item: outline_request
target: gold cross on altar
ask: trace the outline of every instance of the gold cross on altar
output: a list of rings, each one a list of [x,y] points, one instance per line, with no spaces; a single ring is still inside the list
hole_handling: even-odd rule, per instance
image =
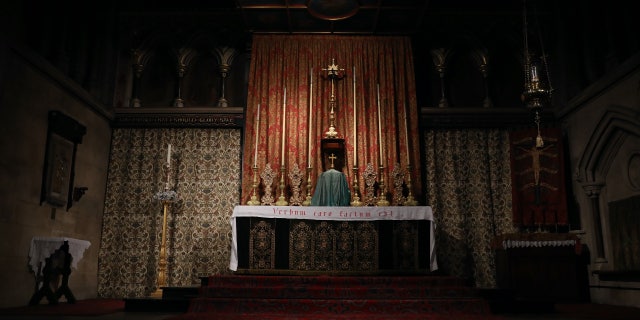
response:
[[[330,157],[329,155],[329,158],[331,162],[331,168],[334,168],[334,160],[337,159],[337,158],[334,153],[331,153]]]

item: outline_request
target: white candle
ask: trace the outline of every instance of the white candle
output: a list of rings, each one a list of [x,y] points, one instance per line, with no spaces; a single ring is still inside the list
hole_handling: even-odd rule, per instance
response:
[[[258,139],[259,139],[260,118],[260,104],[258,104],[257,116],[255,128],[255,142],[254,161],[254,166],[257,166],[258,145],[259,143]]]
[[[171,144],[168,144],[167,159],[167,163],[170,164],[171,160]]]
[[[381,166],[382,164],[382,155],[383,151],[382,144],[381,123],[381,111],[380,102],[379,83],[377,86],[377,97],[378,117],[378,128],[379,138],[378,136],[379,144],[379,160]]]
[[[356,98],[356,80],[355,65],[353,68],[353,106],[354,112],[353,127],[353,131],[354,157],[354,166],[357,166],[357,122],[356,117],[357,119]]]
[[[310,68],[310,82],[309,103],[309,109],[308,142],[308,168],[311,168],[311,158],[312,138],[312,107],[313,85],[313,79],[312,72],[313,68]]]
[[[409,141],[408,136],[409,132],[408,121],[409,112],[407,108],[406,107],[406,101],[405,103],[405,137],[407,156],[407,161],[408,165],[410,163],[409,159],[409,149],[410,151],[409,145]]]
[[[281,159],[281,165],[284,166],[284,162],[285,144],[285,139],[286,119],[286,87],[284,87],[283,109],[282,120],[282,138]]]

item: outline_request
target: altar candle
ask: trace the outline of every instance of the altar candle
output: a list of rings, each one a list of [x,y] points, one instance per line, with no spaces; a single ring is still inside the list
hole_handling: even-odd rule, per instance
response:
[[[260,118],[260,104],[259,102],[257,112],[257,116],[255,130],[255,142],[254,161],[254,166],[257,166],[258,145],[259,144],[258,140],[259,138]]]
[[[168,144],[167,159],[167,163],[170,164],[171,158],[171,144]]]
[[[353,68],[353,106],[354,112],[353,127],[353,131],[354,157],[354,166],[357,166],[357,123],[356,116],[357,118],[356,99],[356,80],[355,65]]]
[[[407,156],[407,161],[408,165],[410,163],[409,158],[409,146],[408,131],[409,133],[408,120],[409,112],[407,108],[406,107],[406,101],[404,105],[405,107],[405,137]]]
[[[283,109],[282,122],[282,138],[281,159],[281,165],[284,166],[284,162],[285,144],[285,138],[286,118],[286,87],[284,87]]]
[[[382,145],[381,122],[381,111],[380,102],[379,83],[377,86],[377,97],[378,117],[378,129],[379,137],[378,135],[379,145],[379,160],[381,166],[382,164],[382,152],[383,154]]]
[[[308,136],[308,168],[311,168],[311,158],[312,138],[312,107],[313,85],[313,79],[312,72],[313,68],[310,68],[310,82],[309,103],[309,115]]]

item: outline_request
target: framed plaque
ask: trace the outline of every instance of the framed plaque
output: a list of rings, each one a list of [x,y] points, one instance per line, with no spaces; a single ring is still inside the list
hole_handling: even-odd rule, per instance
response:
[[[71,206],[73,201],[75,162],[75,157],[78,144],[82,142],[82,138],[86,132],[86,128],[73,119],[57,111],[49,111],[49,121],[45,159],[43,170],[41,196],[41,204],[46,203],[56,207],[66,207],[67,211]]]

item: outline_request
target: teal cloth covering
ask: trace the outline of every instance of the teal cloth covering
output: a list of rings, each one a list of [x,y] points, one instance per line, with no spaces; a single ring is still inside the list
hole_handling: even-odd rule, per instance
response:
[[[321,174],[318,180],[311,202],[311,206],[349,206],[351,196],[349,187],[345,175],[341,172],[334,169],[329,169]]]

